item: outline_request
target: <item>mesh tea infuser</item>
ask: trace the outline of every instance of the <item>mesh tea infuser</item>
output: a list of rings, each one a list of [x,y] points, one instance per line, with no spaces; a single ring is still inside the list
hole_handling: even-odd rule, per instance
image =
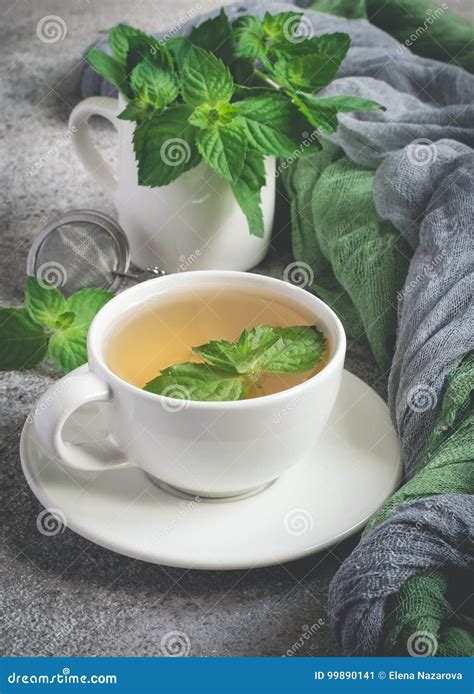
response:
[[[86,287],[95,287],[115,291],[128,281],[137,282],[166,274],[157,267],[151,267],[144,270],[132,267],[130,263],[130,251],[127,237],[118,223],[106,214],[90,210],[78,210],[66,213],[48,224],[37,234],[29,251],[27,262],[27,274],[35,276],[60,288],[66,296]]]

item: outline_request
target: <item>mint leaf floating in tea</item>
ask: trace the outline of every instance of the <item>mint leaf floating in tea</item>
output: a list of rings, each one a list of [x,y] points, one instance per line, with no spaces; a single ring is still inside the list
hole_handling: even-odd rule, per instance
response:
[[[217,340],[193,348],[193,352],[203,359],[205,363],[187,362],[167,367],[155,378],[144,386],[146,391],[178,399],[205,401],[233,401],[247,398],[251,386],[260,387],[260,381],[264,373],[303,373],[315,368],[322,358],[326,350],[326,338],[315,326],[299,326],[284,328],[265,326],[258,326],[250,330],[244,329],[237,341]]]
[[[320,148],[319,134],[335,132],[338,126],[337,114],[346,111],[360,111],[383,107],[375,102],[350,96],[341,96],[318,100],[316,94],[335,77],[350,46],[350,36],[340,32],[306,38],[308,27],[300,12],[285,12],[273,15],[267,12],[262,19],[250,15],[240,17],[231,23],[223,8],[217,17],[206,20],[192,30],[189,36],[173,36],[158,43],[154,38],[126,25],[117,25],[108,36],[114,58],[94,48],[87,55],[93,69],[114,84],[127,100],[127,105],[118,118],[135,122],[134,148],[138,165],[140,186],[166,186],[202,162],[231,183],[232,192],[245,217],[251,234],[262,238],[264,230],[260,191],[265,184],[264,156],[296,158],[309,155]]]
[[[87,362],[87,335],[90,324],[100,308],[113,297],[113,293],[101,289],[87,288],[77,292],[66,299],[58,289],[43,280],[39,281],[36,277],[28,277],[25,295],[25,308],[0,308],[0,370],[11,370],[32,368],[41,362],[47,353],[63,371],[68,372]]]
[[[238,375],[229,373],[207,364],[191,362],[186,362],[164,369],[158,377],[147,383],[144,389],[150,392],[178,399],[205,401],[231,401],[245,398],[247,387],[243,379]]]

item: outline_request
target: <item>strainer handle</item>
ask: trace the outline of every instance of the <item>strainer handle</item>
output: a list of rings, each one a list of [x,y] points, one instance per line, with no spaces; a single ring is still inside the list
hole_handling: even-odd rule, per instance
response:
[[[118,189],[118,176],[111,166],[106,162],[93,143],[90,134],[88,122],[91,116],[95,115],[104,117],[117,129],[118,121],[117,116],[120,111],[118,99],[107,97],[90,97],[80,102],[73,110],[69,119],[69,130],[72,135],[72,144],[75,152],[83,165],[92,177],[97,179],[102,186],[114,195]]]
[[[128,467],[132,466],[113,440],[108,438],[101,445],[96,445],[97,454],[92,453],[87,445],[66,442],[63,437],[63,429],[67,420],[78,408],[87,403],[111,400],[110,387],[91,371],[87,371],[83,373],[67,375],[52,385],[40,399],[35,410],[33,421],[36,433],[40,443],[51,456],[58,458],[63,465],[76,470],[89,471],[101,471]],[[107,461],[102,459],[100,455],[103,450],[107,452]]]

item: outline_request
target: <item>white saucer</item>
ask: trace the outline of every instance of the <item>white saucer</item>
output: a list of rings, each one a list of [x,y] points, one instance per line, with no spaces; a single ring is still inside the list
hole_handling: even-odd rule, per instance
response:
[[[159,488],[137,467],[91,474],[66,470],[47,455],[37,442],[30,416],[22,432],[20,451],[23,470],[28,483],[40,502],[75,532],[104,547],[131,557],[164,565],[202,569],[242,569],[287,562],[324,549],[358,530],[395,489],[401,474],[400,449],[389,418],[387,406],[375,392],[354,375],[345,371],[340,393],[329,424],[318,444],[311,462],[296,466],[264,491],[252,497],[229,503],[208,503],[197,500],[186,501]],[[68,440],[96,442],[106,437],[97,404],[85,406],[67,423],[65,433]]]

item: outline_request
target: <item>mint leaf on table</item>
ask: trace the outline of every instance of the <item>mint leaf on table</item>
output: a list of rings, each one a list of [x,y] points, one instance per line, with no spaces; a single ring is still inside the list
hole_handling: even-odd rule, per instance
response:
[[[192,112],[191,108],[181,104],[166,109],[162,114],[157,114],[135,128],[134,137],[134,148],[138,162],[139,180],[139,185],[162,186],[169,184],[186,171],[193,168],[200,162],[201,158],[195,144],[195,136],[196,128],[189,123],[188,119]]]
[[[237,180],[231,185],[233,193],[240,207],[247,219],[250,234],[254,235],[261,238],[264,234],[264,224],[263,215],[261,207],[261,195],[260,191],[265,182],[265,169],[263,156],[256,152],[248,150],[241,171]]]
[[[246,396],[247,386],[240,377],[204,364],[198,364],[191,361],[165,368],[159,376],[145,385],[144,390],[157,394],[178,399],[205,401],[232,401],[242,399]]]
[[[114,295],[112,292],[97,288],[85,288],[73,294],[66,300],[66,312],[75,314],[72,323],[75,327],[83,327],[88,328],[97,313]]]
[[[201,155],[211,168],[231,182],[235,182],[240,174],[245,158],[247,143],[243,128],[232,123],[199,130],[196,139],[197,147]]]
[[[88,329],[84,326],[73,326],[63,330],[59,330],[53,333],[49,341],[48,352],[53,361],[66,373],[78,367],[87,362],[87,335]]]
[[[47,351],[48,341],[48,335],[44,328],[33,320],[26,309],[20,308],[0,308],[0,370],[30,369],[42,361]]]
[[[66,300],[57,288],[42,281],[41,282],[35,277],[29,276],[27,279],[27,285],[25,295],[25,302],[26,308],[32,320],[39,324],[49,328],[55,328],[60,315],[67,310],[66,305]]]
[[[193,106],[199,106],[203,104],[214,106],[220,102],[230,101],[234,89],[232,76],[229,70],[222,61],[203,49],[192,46],[188,52],[183,64],[181,72],[182,82],[182,91],[185,102]]]
[[[126,71],[124,66],[108,55],[98,49],[91,49],[87,55],[87,60],[91,67],[124,94],[130,96],[131,92],[126,79]]]
[[[142,102],[151,106],[156,109],[162,109],[167,105],[173,102],[177,97],[179,92],[178,83],[174,73],[167,71],[161,67],[148,61],[143,61],[134,68],[130,76],[130,86],[135,97]]]
[[[25,298],[26,308],[0,308],[0,369],[9,370],[30,368],[41,362],[48,352],[57,365],[64,371],[68,371],[87,362],[87,335],[90,324],[100,308],[115,295],[111,292],[93,288],[86,288],[65,299],[58,289],[34,277],[28,277]]]
[[[231,25],[223,7],[218,16],[207,20],[192,29],[188,40],[194,45],[207,51],[212,53],[226,63],[229,64],[233,61],[234,55],[233,34]]]

